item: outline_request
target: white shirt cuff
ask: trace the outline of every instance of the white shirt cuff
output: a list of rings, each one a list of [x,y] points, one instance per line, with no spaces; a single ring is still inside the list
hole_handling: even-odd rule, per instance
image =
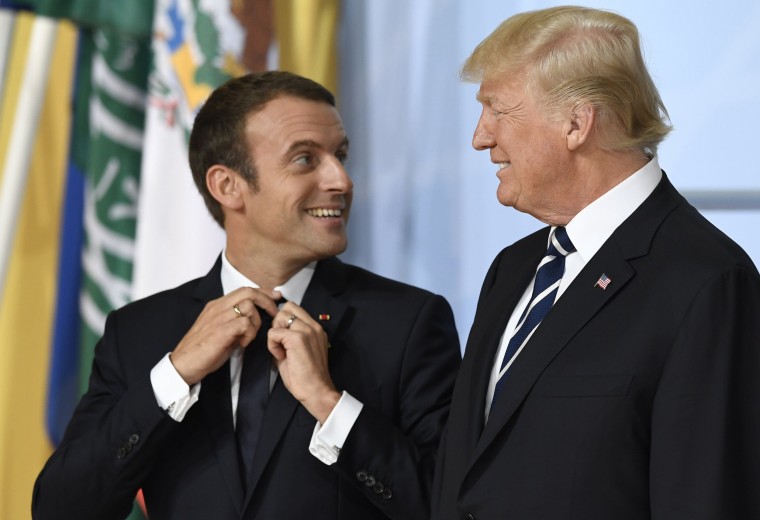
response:
[[[340,399],[323,425],[317,422],[314,429],[309,448],[310,453],[325,464],[330,465],[334,464],[337,460],[344,443],[359,414],[363,408],[363,404],[344,391]]]
[[[151,384],[159,407],[166,411],[169,416],[176,421],[181,422],[193,404],[198,401],[201,383],[199,382],[190,388],[174,367],[168,353],[154,366],[150,374]]]

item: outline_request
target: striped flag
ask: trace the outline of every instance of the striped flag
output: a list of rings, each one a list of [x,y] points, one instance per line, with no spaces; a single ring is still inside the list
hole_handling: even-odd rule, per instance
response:
[[[604,290],[606,290],[607,287],[612,280],[605,274],[603,273],[597,281],[594,287],[598,286]]]
[[[46,384],[52,317],[54,310],[61,202],[63,197],[70,121],[70,104],[77,34],[71,24],[57,23],[47,87],[42,89],[40,117],[34,140],[25,193],[23,194],[14,240],[8,249],[0,250],[0,255],[8,256],[8,275],[0,300],[0,519],[28,518],[34,479],[50,453],[51,447],[44,428]],[[4,164],[11,138],[18,130],[14,122],[18,113],[18,101],[24,88],[24,72],[30,60],[42,57],[29,58],[30,44],[37,18],[28,13],[15,13],[0,5],[0,17],[7,17],[11,22],[0,29],[0,59],[7,58],[0,81],[2,94],[0,101],[0,164]]]
[[[48,391],[48,433],[53,444],[58,444],[79,396],[87,388],[95,344],[102,334],[107,313],[130,301],[142,149],[153,8],[153,0],[141,0],[124,4],[83,0],[37,0],[30,2],[38,13],[48,16],[69,18],[80,26],[79,50],[70,157],[63,213],[55,322]],[[144,517],[136,507],[130,517],[135,520]]]
[[[87,106],[89,110],[85,182],[82,212],[84,235],[79,303],[81,326],[79,333],[79,379],[81,393],[86,389],[96,342],[103,332],[106,314],[130,302],[139,186],[145,112],[147,76],[149,70],[150,52],[148,40],[131,37],[109,28],[95,29],[90,39],[83,39],[81,44],[90,46],[83,54],[91,65],[90,81],[84,85]],[[139,511],[135,510],[130,518],[141,518]],[[51,397],[56,391],[51,385]]]
[[[81,337],[82,355],[81,373],[88,374],[94,346],[103,331],[107,313],[130,302],[140,168],[142,153],[146,92],[145,88],[150,57],[147,42],[125,36],[117,32],[104,29],[96,31],[93,40],[95,46],[92,61],[92,79],[89,106],[90,139],[84,202],[84,218],[85,240],[82,256],[83,280],[80,303],[83,329]]]

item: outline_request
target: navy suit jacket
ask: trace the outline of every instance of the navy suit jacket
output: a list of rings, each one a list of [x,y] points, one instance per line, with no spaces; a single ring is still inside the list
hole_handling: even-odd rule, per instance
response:
[[[545,252],[548,230],[543,229],[502,250],[486,275],[453,397],[448,427],[441,446],[434,487],[433,519],[513,519],[718,520],[760,518],[760,276],[747,254],[690,206],[664,177],[653,193],[610,237],[560,297],[513,364],[486,425],[483,418],[486,390],[500,339],[508,319]],[[595,284],[603,273],[612,280],[605,290]]]
[[[181,340],[208,301],[222,296],[219,260],[207,276],[131,304],[109,315],[104,335],[96,349],[89,389],[76,410],[62,442],[36,480],[32,515],[37,519],[115,519],[127,516],[137,490],[142,487],[150,520],[179,519],[419,519],[429,516],[429,498],[435,452],[448,411],[454,378],[460,362],[460,352],[451,309],[443,297],[371,274],[333,258],[319,262],[301,305],[313,316],[330,314],[330,321],[321,321],[330,340],[329,367],[335,385],[365,404],[343,447],[337,463],[328,467],[307,451],[316,420],[290,395],[279,378],[269,398],[248,489],[243,488],[233,428],[228,363],[202,381],[199,400],[179,424],[158,408],[149,379],[150,369]]]

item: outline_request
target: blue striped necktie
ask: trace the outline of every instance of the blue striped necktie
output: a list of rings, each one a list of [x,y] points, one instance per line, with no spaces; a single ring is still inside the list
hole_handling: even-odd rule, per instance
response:
[[[575,247],[570,240],[564,227],[557,227],[551,235],[548,250],[540,263],[537,270],[531,298],[515,329],[515,333],[509,341],[501,366],[491,405],[495,402],[501,390],[507,375],[506,366],[527,340],[532,332],[547,314],[555,301],[557,293],[565,268],[565,259],[566,255],[575,251]]]

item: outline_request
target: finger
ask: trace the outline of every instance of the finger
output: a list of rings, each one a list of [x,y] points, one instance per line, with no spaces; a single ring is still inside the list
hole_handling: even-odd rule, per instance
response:
[[[272,298],[279,298],[279,292],[247,287],[241,287],[214,301],[215,306],[213,312],[221,316],[224,321],[231,319],[243,317],[248,317],[257,329],[261,325],[260,314],[260,309],[270,315],[274,315],[278,309],[274,299]]]
[[[233,305],[233,314],[231,319],[242,318],[248,318],[254,326],[258,327],[260,323],[259,313],[253,301],[249,299],[245,299],[238,302]],[[225,313],[225,317],[229,315],[229,313]]]
[[[269,291],[261,289],[246,288],[250,291],[245,291],[241,294],[248,299],[259,309],[273,317],[277,313],[279,309],[276,302],[281,296],[278,291]]]
[[[267,347],[272,356],[279,361],[283,361],[287,357],[286,348],[283,342],[284,339],[282,329],[275,329],[273,328],[268,331],[267,343]]]
[[[294,325],[297,319],[298,319],[296,315],[290,315],[287,319],[284,325],[284,328],[289,329]],[[296,329],[298,329],[302,322],[296,326]]]
[[[242,347],[244,347],[251,343],[256,336],[259,329],[259,326],[252,323],[252,317],[242,317],[242,319],[234,319],[223,325],[227,328],[227,332],[231,338],[235,338],[235,343]],[[256,312],[255,318],[260,325],[260,319]]]
[[[292,302],[286,302],[275,317],[273,321],[273,327],[284,328],[291,329],[296,326],[296,322],[301,322],[297,328],[303,330],[303,324],[312,330],[317,330],[322,327],[313,320],[306,310]]]

